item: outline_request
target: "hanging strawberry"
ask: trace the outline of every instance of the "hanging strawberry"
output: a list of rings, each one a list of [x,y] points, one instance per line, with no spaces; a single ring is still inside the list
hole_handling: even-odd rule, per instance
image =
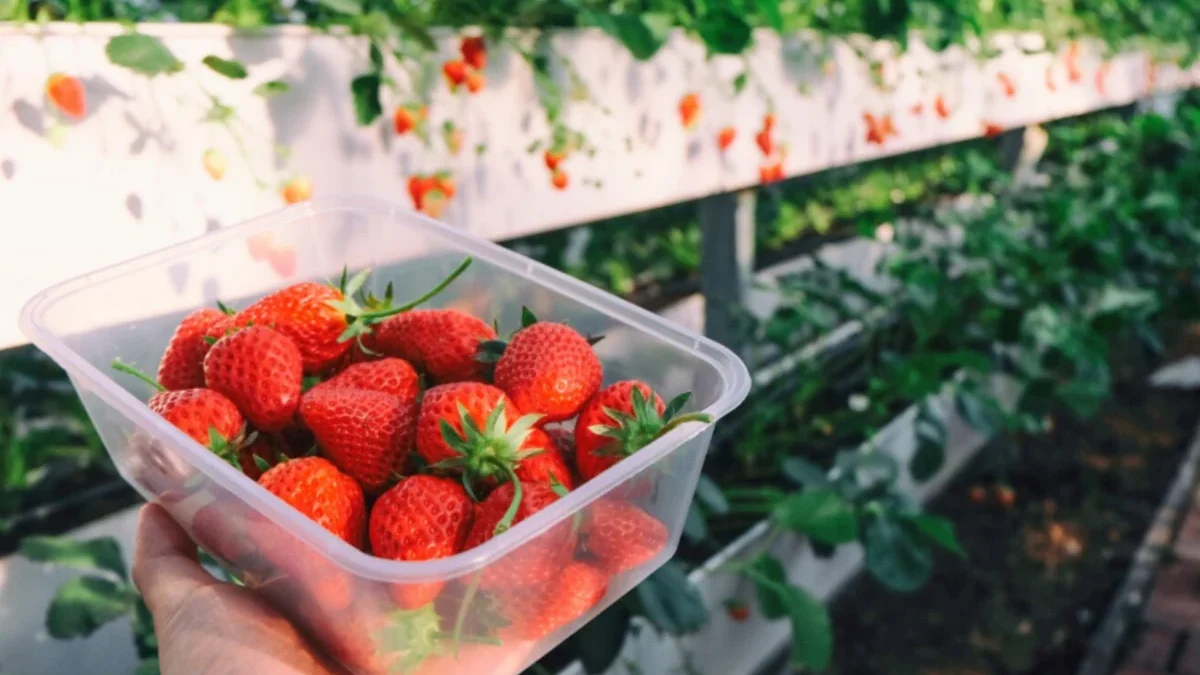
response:
[[[77,78],[61,73],[54,73],[48,77],[45,86],[45,92],[50,101],[63,113],[69,117],[78,120],[83,118],[87,111],[85,90],[81,82]]]
[[[694,92],[689,92],[681,99],[678,107],[682,124],[685,130],[692,131],[699,122],[701,112],[699,95]]]

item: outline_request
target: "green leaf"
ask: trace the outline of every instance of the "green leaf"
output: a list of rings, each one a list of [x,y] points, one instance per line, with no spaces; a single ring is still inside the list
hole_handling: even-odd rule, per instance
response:
[[[701,17],[696,23],[695,27],[698,34],[712,53],[723,54],[740,54],[750,45],[752,36],[752,29],[742,16],[726,8],[718,8]]]
[[[782,32],[784,28],[783,18],[780,9],[780,0],[755,0],[755,7],[767,26],[778,32]]]
[[[1104,287],[1099,296],[1090,303],[1086,311],[1088,318],[1093,319],[1119,313],[1124,313],[1138,315],[1152,311],[1157,308],[1158,302],[1157,296],[1151,291],[1137,288],[1123,288],[1109,284]]]
[[[933,477],[943,466],[945,458],[946,429],[940,414],[927,402],[921,405],[915,424],[915,432],[917,448],[909,464],[909,472],[916,481],[923,482]]]
[[[594,25],[621,42],[638,60],[647,60],[654,56],[665,43],[672,25],[670,17],[660,14],[607,14],[584,9],[580,17],[582,25]]]
[[[702,509],[695,500],[690,506],[685,518],[683,529],[683,534],[690,541],[694,543],[700,543],[706,540],[709,536],[709,531],[706,517]]]
[[[988,437],[995,435],[999,429],[1000,422],[998,418],[998,412],[993,402],[985,399],[978,393],[972,389],[960,388],[955,393],[955,402],[958,410],[965,420],[981,434]]]
[[[573,652],[577,654],[586,672],[590,674],[597,674],[606,672],[614,662],[627,635],[631,616],[628,610],[619,602],[610,606],[581,628],[569,638]]]
[[[932,571],[932,553],[922,541],[915,538],[903,522],[888,514],[882,514],[871,519],[864,531],[865,565],[869,572],[882,584],[892,590],[903,592],[915,591],[927,581]]]
[[[945,549],[965,559],[967,554],[957,539],[953,523],[946,518],[929,514],[905,515],[905,521],[930,540]]]
[[[158,657],[151,657],[141,660],[134,672],[134,675],[160,675],[160,665]]]
[[[826,669],[832,657],[833,637],[829,616],[823,605],[805,591],[788,583],[783,569],[779,562],[768,556],[760,556],[746,572],[755,583],[760,610],[767,618],[780,618],[785,616],[790,620],[792,632],[791,659],[794,665],[818,671]]]
[[[288,92],[290,89],[290,84],[282,80],[271,80],[258,84],[252,91],[253,94],[264,97],[270,97]]]
[[[661,630],[673,635],[679,635],[697,631],[707,623],[708,615],[704,601],[695,587],[688,579],[685,571],[676,562],[670,561],[636,587],[636,594],[643,607],[645,617]]]
[[[380,93],[381,79],[379,73],[368,73],[357,77],[352,80],[351,85],[356,121],[361,126],[366,126],[378,119],[382,113],[382,105],[380,99]]]
[[[853,507],[834,491],[826,488],[819,488],[791,494],[780,503],[773,512],[772,517],[783,526],[822,542],[832,544],[848,543],[856,538],[858,533],[858,519]]]
[[[697,500],[710,512],[716,515],[723,515],[729,512],[729,504],[721,488],[706,474],[702,473],[697,484],[696,495]]]
[[[133,33],[112,37],[106,45],[106,54],[112,63],[148,76],[164,74],[172,74],[182,71],[184,66],[159,38],[142,34]]]
[[[521,327],[526,328],[532,326],[539,321],[533,311],[526,306],[522,306],[521,315]]]
[[[361,3],[354,0],[317,0],[318,4],[334,12],[345,15],[354,16],[362,15],[363,11]]]
[[[214,55],[208,55],[201,61],[212,70],[230,79],[245,79],[248,74],[245,66],[241,61],[223,59]]]
[[[89,636],[103,625],[132,611],[138,596],[127,586],[102,577],[82,576],[71,579],[61,586],[50,604],[46,617],[46,628],[51,636],[58,639],[65,639]]]
[[[819,466],[805,459],[797,457],[789,457],[782,462],[781,469],[784,476],[798,485],[805,487],[822,487],[829,484],[826,472]]]
[[[748,73],[745,70],[736,76],[733,81],[734,94],[740,94],[744,89],[748,82]]]
[[[20,553],[31,560],[81,570],[104,570],[110,572],[120,579],[127,579],[127,574],[119,543],[112,536],[82,541],[75,541],[64,537],[44,536],[31,536],[20,540]]]

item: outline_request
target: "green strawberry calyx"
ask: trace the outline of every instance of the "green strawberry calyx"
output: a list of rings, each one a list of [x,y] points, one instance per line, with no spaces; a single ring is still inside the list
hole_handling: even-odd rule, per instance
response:
[[[631,393],[633,413],[629,414],[607,407],[603,408],[604,413],[612,420],[613,424],[595,424],[588,427],[589,432],[612,439],[610,443],[593,454],[598,456],[627,457],[681,425],[691,422],[710,423],[714,420],[710,414],[700,412],[679,414],[690,398],[690,391],[679,394],[668,403],[661,416],[639,386],[634,386]]]
[[[534,426],[542,418],[540,414],[526,414],[508,425],[504,401],[499,399],[488,415],[481,429],[462,403],[458,404],[459,421],[462,431],[458,431],[445,419],[439,420],[442,438],[458,456],[433,464],[430,468],[437,470],[447,469],[460,471],[465,489],[474,499],[473,482],[490,479],[511,481],[514,485],[514,497],[508,509],[496,527],[494,534],[500,534],[511,526],[523,496],[522,486],[513,469],[519,462],[544,451],[540,448],[533,450],[521,450]]]
[[[370,332],[372,326],[391,316],[408,311],[428,301],[440,293],[467,270],[475,258],[468,256],[446,277],[431,289],[414,300],[398,306],[392,306],[393,285],[389,283],[382,298],[378,298],[371,294],[362,294],[362,289],[370,273],[369,269],[361,270],[352,277],[347,278],[347,272],[344,268],[340,282],[335,286],[343,296],[341,300],[329,300],[327,304],[343,313],[347,319],[347,327],[338,338],[338,342],[345,342],[359,339]]]

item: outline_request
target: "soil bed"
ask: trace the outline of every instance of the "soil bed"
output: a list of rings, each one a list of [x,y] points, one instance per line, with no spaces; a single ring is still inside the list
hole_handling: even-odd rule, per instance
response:
[[[970,559],[962,561],[946,556],[938,560],[930,584],[913,595],[892,594],[862,575],[830,609],[838,639],[831,672],[840,674],[953,675],[1073,673],[1086,652],[1089,639],[1125,575],[1145,531],[1168,488],[1200,418],[1200,395],[1154,390],[1142,383],[1117,385],[1113,398],[1093,420],[1079,422],[1066,416],[1055,417],[1053,430],[1044,436],[1007,438],[994,441],[929,508],[952,519]]]

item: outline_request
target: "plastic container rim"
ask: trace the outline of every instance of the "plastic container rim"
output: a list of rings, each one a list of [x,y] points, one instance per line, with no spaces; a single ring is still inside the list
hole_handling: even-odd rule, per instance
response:
[[[76,382],[153,435],[168,438],[195,469],[325,555],[331,562],[356,575],[382,581],[419,581],[466,575],[501,557],[597,499],[713,425],[690,424],[675,429],[504,533],[470,550],[445,558],[426,561],[395,561],[372,556],[343,541],[265,490],[248,488],[255,483],[152,411],[140,400],[42,326],[42,316],[55,303],[88,286],[163,263],[224,240],[244,237],[260,230],[276,228],[329,211],[355,212],[406,220],[406,224],[461,251],[544,286],[553,281],[555,291],[643,332],[653,332],[657,338],[708,363],[721,376],[725,390],[720,397],[702,410],[716,421],[743,402],[752,384],[745,364],[726,347],[678,326],[646,310],[492,242],[451,227],[389,201],[357,195],[326,196],[276,211],[60,282],[34,295],[21,310],[20,327],[31,341],[77,378]]]

